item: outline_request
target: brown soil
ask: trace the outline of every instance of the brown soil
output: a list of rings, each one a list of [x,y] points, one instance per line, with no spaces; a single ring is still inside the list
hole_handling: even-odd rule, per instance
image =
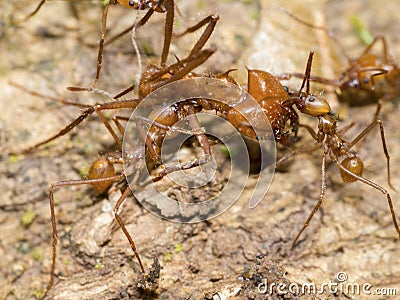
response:
[[[217,217],[201,223],[179,224],[158,218],[130,197],[123,206],[122,217],[137,245],[148,270],[156,257],[162,265],[158,287],[154,293],[147,294],[138,288],[139,267],[124,235],[115,223],[108,208],[120,193],[120,185],[115,185],[106,196],[100,196],[85,186],[62,188],[55,193],[59,242],[55,284],[47,295],[49,299],[311,299],[312,295],[280,294],[275,290],[271,296],[257,291],[267,279],[268,284],[313,283],[318,287],[336,280],[338,272],[345,272],[349,278],[345,283],[372,284],[371,294],[378,288],[396,288],[400,295],[400,243],[394,229],[385,196],[378,191],[360,183],[346,185],[341,182],[339,172],[333,164],[328,167],[328,197],[294,250],[290,250],[291,244],[316,202],[319,191],[321,152],[317,151],[312,155],[304,155],[291,162],[286,173],[276,173],[265,199],[254,209],[248,209],[249,188],[231,208]],[[51,230],[48,193],[50,183],[67,179],[78,179],[98,156],[116,150],[113,140],[98,118],[92,116],[76,130],[29,155],[6,155],[11,151],[33,145],[61,129],[81,113],[79,109],[32,96],[9,85],[9,79],[44,94],[58,95],[89,104],[106,101],[104,97],[87,93],[78,94],[65,91],[66,86],[89,84],[94,77],[97,48],[85,45],[98,42],[102,6],[95,2],[83,1],[73,6],[63,1],[49,1],[35,17],[21,24],[15,24],[35,7],[32,1],[3,1],[0,5],[0,86],[2,93],[0,104],[0,233],[0,299],[39,299],[47,283],[51,262]],[[177,31],[212,13],[220,14],[220,21],[210,42],[216,44],[218,51],[199,71],[238,68],[237,78],[244,83],[245,67],[262,69],[275,73],[302,71],[310,48],[316,51],[313,73],[329,77],[338,69],[343,69],[345,61],[333,53],[335,48],[323,34],[303,27],[279,11],[277,6],[283,6],[298,16],[319,24],[325,24],[335,32],[350,54],[356,56],[364,47],[353,30],[349,17],[354,14],[362,20],[374,36],[383,35],[387,38],[390,52],[396,62],[400,60],[400,50],[398,1],[269,1],[217,1],[176,1],[179,9]],[[108,45],[99,88],[115,93],[130,85],[138,65],[128,36]],[[367,165],[364,176],[386,187],[385,161],[377,129],[361,142],[357,149]],[[385,105],[382,113],[392,165],[392,182],[400,190],[399,108],[396,100]],[[160,13],[138,33],[137,41],[145,53],[142,58],[144,64],[158,60],[163,19]],[[366,125],[373,115],[375,107],[351,108],[338,107],[334,95],[329,95],[335,109],[339,112],[344,125],[354,120],[357,124],[345,135],[350,139]],[[111,6],[109,20],[110,36],[132,23],[135,12]],[[180,57],[184,57],[196,35],[174,42],[170,52]],[[315,299],[352,299],[353,294],[344,290],[333,293],[326,290]],[[178,199],[188,192],[174,186],[168,193]],[[400,212],[398,193],[389,189],[396,211]],[[385,299],[389,296],[354,295],[354,299]],[[219,185],[224,182],[225,171],[222,166],[217,173]],[[301,83],[294,79],[290,84],[295,88]]]

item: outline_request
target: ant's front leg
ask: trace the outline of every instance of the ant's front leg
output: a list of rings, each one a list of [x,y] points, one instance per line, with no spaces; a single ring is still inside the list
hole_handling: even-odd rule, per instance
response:
[[[385,63],[392,64],[392,63],[389,56],[387,44],[386,40],[384,36],[376,36],[373,40],[364,51],[360,56],[360,57],[365,55],[369,53],[374,46],[380,41],[382,42],[383,51],[384,59],[383,63]]]

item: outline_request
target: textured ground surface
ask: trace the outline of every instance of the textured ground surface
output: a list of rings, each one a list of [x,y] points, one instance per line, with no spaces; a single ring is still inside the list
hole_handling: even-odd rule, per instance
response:
[[[156,295],[145,295],[136,288],[138,266],[127,241],[113,220],[108,208],[119,192],[118,185],[106,196],[100,197],[85,186],[59,189],[55,195],[60,244],[56,270],[58,277],[48,296],[53,299],[270,299],[257,291],[257,284],[266,279],[271,283],[313,283],[317,286],[336,280],[338,272],[345,272],[349,278],[345,283],[372,284],[371,293],[377,288],[395,288],[400,295],[400,243],[395,233],[385,196],[378,191],[359,183],[344,186],[335,165],[328,167],[328,193],[322,209],[314,218],[296,248],[291,252],[290,246],[316,201],[319,190],[321,153],[317,151],[314,155],[304,155],[290,164],[288,173],[276,173],[267,195],[257,208],[250,210],[248,204],[249,190],[225,213],[209,221],[195,224],[177,224],[155,217],[131,198],[124,205],[122,216],[138,246],[147,269],[156,256],[163,267]],[[91,118],[77,130],[30,155],[8,156],[7,151],[23,148],[40,141],[63,127],[80,113],[79,109],[36,98],[9,85],[9,79],[42,93],[66,97],[89,104],[106,100],[97,95],[67,93],[65,86],[90,84],[95,72],[96,49],[85,46],[98,41],[102,7],[89,1],[77,5],[75,13],[66,1],[47,2],[36,16],[21,26],[12,25],[34,8],[32,1],[8,1],[1,4],[0,43],[0,192],[0,299],[38,299],[47,283],[51,262],[51,230],[47,188],[50,183],[63,179],[77,179],[98,155],[115,150],[112,138],[96,117]],[[177,1],[180,12],[176,23],[178,31],[212,13],[220,14],[220,21],[211,42],[218,46],[218,53],[203,67],[221,70],[238,68],[237,77],[244,83],[245,67],[262,69],[276,73],[302,71],[310,48],[316,51],[313,72],[328,77],[344,67],[345,59],[331,56],[335,48],[323,34],[301,26],[278,10],[279,5],[314,23],[325,24],[334,31],[351,56],[356,56],[364,47],[351,27],[350,16],[355,13],[373,34],[387,37],[390,52],[396,62],[400,60],[399,16],[396,1],[328,1],[318,4],[314,1]],[[129,35],[107,47],[100,87],[112,93],[119,91],[130,83],[138,69]],[[378,129],[356,147],[367,166],[364,176],[387,187],[385,165]],[[384,107],[383,112],[387,143],[391,153],[393,185],[400,190],[399,106],[398,99]],[[158,62],[163,17],[159,15],[139,32],[137,40],[149,56],[142,56],[144,66],[150,60]],[[374,107],[347,109],[335,106],[344,120],[343,125],[355,120],[356,124],[345,136],[350,139],[368,123],[374,113]],[[120,7],[111,7],[109,19],[110,30],[114,33],[128,26],[135,14]],[[189,38],[174,42],[171,52],[182,58],[190,50]],[[352,299],[353,293],[344,291],[333,294],[327,292],[317,295],[317,299]],[[400,211],[399,193],[390,190],[396,210]],[[355,299],[385,299],[390,297],[358,295]],[[295,295],[279,296],[275,293],[271,298],[303,298]],[[171,189],[178,199],[185,191]],[[295,88],[300,84],[294,80],[291,85]],[[217,175],[222,178],[225,174],[223,169]],[[266,257],[257,259],[259,253]]]

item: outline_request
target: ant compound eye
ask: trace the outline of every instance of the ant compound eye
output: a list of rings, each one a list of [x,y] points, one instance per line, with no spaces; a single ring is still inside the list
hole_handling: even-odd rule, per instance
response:
[[[310,96],[308,100],[310,101],[308,102],[314,102],[315,100],[314,96]]]
[[[139,5],[138,4],[138,0],[114,0],[114,4],[116,2],[123,6],[130,8],[136,9],[140,9]],[[107,2],[109,2],[108,0]]]
[[[363,80],[364,85],[365,84],[369,83],[369,78],[367,77],[366,76]]]
[[[284,89],[286,93],[289,93],[289,88],[287,86],[283,86],[283,90]]]

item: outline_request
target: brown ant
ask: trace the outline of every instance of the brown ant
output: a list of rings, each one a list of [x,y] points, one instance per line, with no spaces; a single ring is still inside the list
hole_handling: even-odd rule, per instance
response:
[[[45,293],[49,291],[52,285],[55,271],[57,248],[57,231],[54,198],[54,191],[60,187],[89,184],[99,193],[105,192],[113,182],[122,180],[127,176],[137,174],[146,164],[146,156],[156,164],[160,161],[161,144],[167,132],[180,118],[189,117],[194,134],[204,150],[205,156],[210,156],[210,148],[207,138],[201,131],[200,126],[194,114],[198,109],[192,105],[183,104],[175,105],[168,110],[154,121],[146,136],[142,127],[148,120],[140,118],[136,120],[138,128],[145,143],[145,148],[141,146],[129,150],[126,156],[129,157],[128,165],[133,166],[129,169],[133,174],[117,173],[114,165],[125,162],[121,155],[108,155],[100,158],[93,162],[88,173],[88,179],[61,181],[51,184],[49,191],[52,231],[52,262],[50,276]],[[192,70],[203,63],[215,52],[215,48],[201,50],[214,29],[215,24],[218,19],[217,15],[209,18],[213,20],[207,27],[187,57],[169,66],[158,66],[150,65],[143,74],[140,84],[140,98],[129,100],[118,99],[128,92],[124,91],[115,96],[111,96],[112,102],[87,105],[72,101],[44,95],[27,89],[15,83],[13,85],[33,95],[50,99],[68,105],[80,106],[84,110],[77,118],[64,128],[54,135],[18,153],[29,153],[54,140],[68,133],[95,112],[111,134],[119,149],[123,149],[121,139],[102,112],[106,110],[135,109],[145,96],[162,85],[184,78],[190,78]],[[142,275],[141,286],[151,290],[153,285],[154,276],[147,276],[135,244],[119,215],[120,207],[131,191],[128,186],[114,206],[114,217],[128,240],[140,267]],[[200,160],[163,170],[154,180],[159,180],[169,173],[178,170],[189,169],[204,162]],[[128,119],[116,115],[113,120],[120,133],[124,135],[124,128],[120,121]],[[103,94],[109,94],[98,90]]]
[[[314,29],[325,31],[332,40],[337,44],[348,64],[347,68],[335,79],[329,79],[317,76],[311,76],[310,80],[317,82],[334,86],[339,100],[352,106],[361,106],[373,103],[377,103],[377,109],[374,118],[378,119],[382,103],[386,102],[392,99],[400,93],[400,69],[390,57],[386,39],[382,36],[377,36],[358,57],[352,58],[348,55],[333,32],[322,26],[318,26],[305,21],[282,8],[282,11],[300,23]],[[301,78],[302,74],[295,73],[291,74],[285,74],[280,77],[283,79],[288,79],[292,76]],[[382,52],[378,55],[373,53],[373,49],[377,46],[379,42],[382,44]]]
[[[142,134],[142,138],[145,142],[146,148],[140,147],[135,147],[127,154],[132,173],[136,173],[146,165],[145,158],[146,152],[151,161],[158,163],[160,159],[161,144],[168,130],[179,120],[187,116],[191,116],[191,127],[204,153],[204,157],[201,159],[167,168],[153,178],[157,181],[172,171],[191,168],[206,162],[211,156],[210,145],[206,136],[201,131],[195,113],[201,110],[214,110],[226,115],[227,119],[242,133],[252,138],[258,138],[242,115],[236,113],[238,109],[245,109],[249,102],[244,101],[230,107],[209,99],[193,99],[189,101],[175,104],[170,107],[154,121],[147,134]],[[265,114],[274,126],[274,138],[281,143],[293,142],[289,133],[284,132],[285,124],[280,123],[280,119],[285,123],[290,119],[297,135],[298,118],[292,107],[295,104],[304,113],[315,115],[315,110],[325,111],[328,106],[325,100],[319,100],[308,94],[309,90],[309,79],[306,75],[298,95],[290,97],[287,91],[276,78],[266,72],[258,70],[249,70],[248,91],[255,97]],[[51,288],[55,271],[57,238],[57,231],[54,200],[54,191],[60,187],[87,184],[91,186],[100,193],[105,192],[113,182],[121,180],[130,175],[123,172],[116,174],[114,165],[123,163],[122,156],[109,155],[98,159],[91,165],[87,180],[76,180],[62,181],[51,184],[49,192],[53,237],[52,249],[53,254],[50,279],[47,286],[46,292]],[[204,61],[216,50],[206,49],[190,55],[186,58],[168,67],[158,68],[155,72],[145,73],[141,83],[141,96],[144,96],[162,85],[176,80],[199,76],[189,72]],[[123,148],[121,142],[107,120],[101,113],[105,110],[118,110],[124,108],[134,109],[141,102],[142,98],[131,100],[117,100],[121,95],[125,94],[127,90],[114,97],[114,101],[87,107],[82,105],[85,109],[83,113],[58,133],[40,143],[26,149],[23,153],[31,152],[41,146],[66,134],[95,112],[111,133],[121,150]],[[145,274],[145,270],[134,242],[119,215],[120,208],[125,199],[131,192],[128,186],[118,200],[114,207],[115,218],[128,240],[139,263],[142,274]],[[233,83],[235,82],[228,72],[215,77]],[[139,131],[141,131],[143,119],[137,121]],[[311,71],[311,61],[309,61],[306,73]],[[301,91],[305,85],[307,79],[307,89],[305,93]],[[118,129],[123,133],[124,127],[119,124]],[[65,101],[62,103],[71,104],[72,102]],[[255,110],[255,107],[250,107],[250,111]],[[269,84],[270,90],[264,86]],[[153,66],[147,70],[154,70]]]
[[[183,103],[171,106],[166,113],[161,114],[152,124],[147,135],[144,135],[143,124],[146,120],[137,119],[137,127],[144,137],[146,147],[139,146],[131,148],[125,155],[129,160],[123,159],[122,155],[117,156],[114,154],[100,157],[92,163],[88,173],[88,179],[80,180],[69,180],[56,182],[51,184],[49,190],[50,207],[52,228],[53,232],[52,237],[52,261],[49,281],[45,291],[45,295],[49,291],[53,284],[53,279],[55,272],[57,245],[58,240],[54,198],[54,193],[58,188],[66,186],[86,185],[91,185],[95,191],[101,194],[108,190],[112,183],[132,176],[135,178],[131,182],[137,180],[138,173],[146,166],[146,155],[154,165],[160,162],[161,146],[166,134],[179,119],[189,117],[193,132],[204,151],[206,159],[197,160],[177,166],[166,168],[153,178],[154,181],[158,181],[168,174],[177,170],[183,170],[192,168],[207,162],[211,155],[210,146],[206,137],[201,131],[197,119],[194,115],[193,106]],[[30,152],[39,147],[66,134],[81,123],[82,121],[95,112],[99,115],[100,119],[107,122],[107,128],[112,128],[100,113],[104,110],[134,109],[143,99],[134,99],[132,100],[121,100],[99,104],[86,108],[82,114],[57,134],[23,151],[23,153]],[[116,203],[113,210],[115,219],[128,240],[140,267],[141,273],[140,286],[147,290],[151,291],[156,285],[154,277],[151,273],[147,274],[144,267],[134,241],[127,230],[119,214],[120,208],[124,201],[129,195],[131,191],[128,185]],[[128,164],[129,173],[123,172],[117,173],[114,165]],[[70,100],[67,104],[73,104]]]
[[[387,167],[388,181],[390,185],[390,159],[386,144],[383,125],[381,121],[375,118],[369,125],[350,142],[343,139],[337,129],[336,119],[331,115],[328,103],[328,107],[324,107],[318,113],[318,109],[315,109],[313,116],[318,118],[318,130],[314,131],[310,126],[301,124],[300,126],[306,128],[316,143],[316,147],[302,151],[295,152],[290,155],[283,157],[278,164],[294,154],[305,152],[313,151],[319,148],[323,149],[321,172],[321,186],[318,201],[308,218],[306,220],[302,228],[292,243],[292,249],[294,248],[298,240],[308,225],[314,215],[318,210],[324,200],[327,187],[326,176],[326,158],[329,157],[339,168],[342,179],[345,183],[350,183],[358,180],[381,192],[386,195],[393,221],[394,227],[400,238],[400,230],[397,221],[391,197],[389,193],[386,189],[374,182],[363,177],[363,161],[352,148],[356,144],[372,130],[375,126],[379,125],[383,149],[387,160]],[[307,66],[306,77],[307,85],[306,94],[309,89],[310,73]],[[310,52],[309,60],[307,65],[311,67],[313,52]],[[342,156],[346,156],[343,160],[339,161]]]

